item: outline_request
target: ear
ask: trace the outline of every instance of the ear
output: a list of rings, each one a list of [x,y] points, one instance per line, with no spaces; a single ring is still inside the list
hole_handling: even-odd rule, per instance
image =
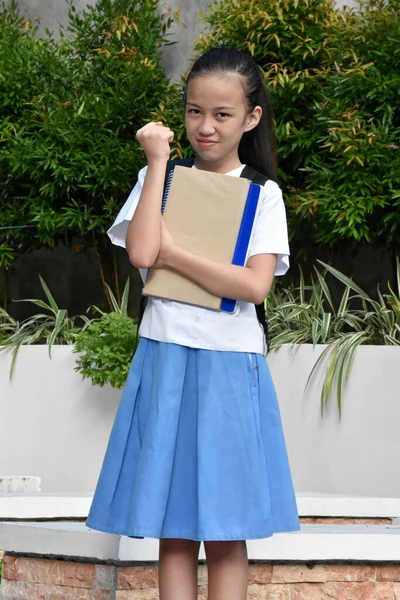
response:
[[[261,107],[260,106],[256,106],[252,112],[247,115],[246,120],[245,128],[245,132],[247,132],[255,128],[259,123],[263,112]]]

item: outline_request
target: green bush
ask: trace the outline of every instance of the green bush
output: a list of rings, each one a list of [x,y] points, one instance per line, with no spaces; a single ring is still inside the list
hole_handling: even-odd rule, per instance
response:
[[[400,119],[398,97],[400,85],[400,0],[371,0],[361,4],[357,10],[336,9],[332,0],[222,0],[213,4],[205,17],[207,29],[196,44],[196,54],[216,45],[229,45],[251,54],[263,72],[271,94],[275,114],[280,164],[280,177],[289,211],[290,229],[296,248],[306,249],[319,242],[338,249],[356,248],[365,243],[373,243],[383,248],[396,248],[400,234]],[[169,106],[165,108],[166,119],[174,123]],[[185,146],[178,151],[186,153]]]
[[[113,312],[104,314],[101,318],[94,321],[83,331],[77,335],[74,351],[81,354],[76,361],[76,369],[84,378],[90,378],[93,384],[102,386],[107,383],[116,388],[123,388],[129,371],[131,361],[137,346],[137,326],[131,318],[121,313]]]
[[[95,313],[100,313],[101,317],[92,321],[88,327],[80,331],[75,337],[75,345],[74,352],[80,353],[76,363],[76,370],[82,375],[83,379],[90,378],[93,385],[103,386],[108,383],[113,387],[120,388],[124,386],[129,370],[131,361],[136,349],[138,341],[138,327],[134,320],[128,315],[129,285],[129,278],[127,279],[120,303],[111,290],[107,285],[113,311],[108,314],[95,306],[90,307]]]
[[[80,13],[71,8],[69,14],[69,26],[58,43],[50,37],[41,39],[34,28],[18,14],[15,4],[0,10],[0,151],[0,226],[24,227],[0,231],[0,265],[9,266],[16,252],[54,243],[58,239],[68,240],[67,233],[81,235],[101,253],[105,230],[113,220],[144,162],[144,154],[135,140],[135,133],[169,92],[170,86],[159,63],[162,48],[167,42],[167,34],[173,16],[159,14],[158,0],[100,0]]]

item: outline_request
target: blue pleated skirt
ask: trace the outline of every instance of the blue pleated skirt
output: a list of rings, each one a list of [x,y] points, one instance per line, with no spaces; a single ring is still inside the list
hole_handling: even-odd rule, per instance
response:
[[[207,541],[262,539],[278,532],[299,530],[298,516],[277,400],[265,357],[257,354],[200,350],[141,338],[136,352],[118,410],[87,522],[88,527],[101,531],[134,537],[173,538]]]

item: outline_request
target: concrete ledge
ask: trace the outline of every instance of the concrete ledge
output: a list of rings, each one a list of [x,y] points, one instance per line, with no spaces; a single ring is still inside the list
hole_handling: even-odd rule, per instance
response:
[[[86,519],[92,500],[92,494],[56,494],[40,493],[18,494],[0,493],[0,519],[20,520],[53,519]],[[297,493],[297,500],[298,510],[301,517],[314,517],[371,518],[392,519],[400,517],[400,499],[392,498],[345,497],[340,495],[331,495],[304,493]]]
[[[56,519],[85,519],[89,511],[92,499],[92,495],[82,494],[49,494],[45,493],[31,494],[0,494],[0,519],[21,520],[30,520],[43,519],[47,520]]]
[[[101,561],[118,560],[119,554],[120,537],[87,530],[83,523],[65,522],[51,522],[47,523],[27,522],[0,522],[0,542],[2,549],[6,552],[44,556],[51,556],[74,557],[84,559],[97,559]]]
[[[266,540],[249,541],[249,560],[310,563],[309,562],[353,561],[368,562],[400,562],[400,528],[393,527],[354,525],[335,526],[329,525],[303,525],[300,532],[276,535]],[[82,523],[20,523],[0,522],[0,536],[2,549],[9,553],[42,556],[54,556],[94,561],[106,561],[124,563],[158,561],[158,540],[137,540],[91,531]]]
[[[393,518],[400,517],[400,498],[382,498],[355,496],[332,495],[328,494],[296,493],[299,514],[303,517],[342,517],[365,518]]]

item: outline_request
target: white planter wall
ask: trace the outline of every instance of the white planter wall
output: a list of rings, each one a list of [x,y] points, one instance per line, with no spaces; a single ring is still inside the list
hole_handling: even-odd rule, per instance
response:
[[[54,346],[51,361],[46,346],[21,347],[12,381],[9,381],[10,357],[0,352],[0,475],[33,475],[42,477],[41,491],[64,492],[85,492],[93,490],[106,446],[109,433],[118,403],[120,392],[111,388],[92,387],[90,380],[82,381],[81,376],[74,371],[76,357],[69,346]]]
[[[322,347],[300,346],[295,353],[287,346],[269,356],[270,367],[277,389],[296,491],[325,493],[400,497],[400,448],[399,444],[400,414],[400,347],[361,347],[357,352],[349,384],[345,393],[342,421],[338,420],[336,407],[333,403],[329,414],[321,420],[319,406],[319,390],[314,387],[304,398],[303,393],[308,375]],[[21,347],[13,380],[9,381],[10,356],[0,352],[0,476],[18,475],[38,476],[42,478],[42,491],[78,493],[92,491],[96,482],[120,395],[118,389],[94,387],[74,371],[75,357],[70,347],[54,346],[51,361],[46,346]]]
[[[322,350],[321,346],[313,350],[312,346],[302,345],[295,354],[287,346],[270,355],[269,362],[279,397],[288,449],[296,490],[335,494],[400,497],[400,347],[362,346],[357,351],[344,397],[342,418],[339,422],[335,399],[328,414],[321,420],[320,411],[319,389],[313,388],[304,397],[303,392],[308,376],[315,361]]]

